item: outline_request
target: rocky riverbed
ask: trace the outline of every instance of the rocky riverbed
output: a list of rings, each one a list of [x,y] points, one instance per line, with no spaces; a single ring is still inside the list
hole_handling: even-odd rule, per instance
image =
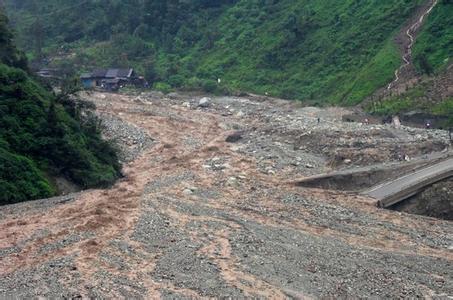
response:
[[[93,93],[87,97],[95,103],[104,123],[106,137],[119,141],[123,150],[124,178],[110,189],[87,191],[65,197],[0,207],[0,298],[197,298],[214,297],[305,298],[413,298],[417,297],[446,298],[453,294],[453,224],[449,221],[379,209],[372,200],[353,192],[298,187],[293,182],[298,178],[336,170],[398,161],[400,151],[410,159],[446,149],[449,135],[443,131],[342,122],[342,116],[350,112],[338,108],[322,109],[301,107],[285,101],[260,97],[213,97],[203,100],[197,95],[146,93],[131,95]]]

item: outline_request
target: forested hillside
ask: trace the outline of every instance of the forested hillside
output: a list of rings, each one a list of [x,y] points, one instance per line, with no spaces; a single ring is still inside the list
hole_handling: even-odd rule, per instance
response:
[[[24,55],[14,47],[13,37],[8,28],[7,20],[0,10],[0,205],[51,196],[56,193],[52,178],[59,176],[65,177],[83,187],[90,187],[106,185],[113,182],[120,174],[120,167],[114,150],[108,143],[101,140],[98,123],[95,117],[81,118],[80,107],[63,93],[55,95],[32,79],[27,72],[27,63]]]
[[[401,63],[401,58],[394,40],[396,34],[425,0],[343,0],[226,0],[206,1],[141,0],[105,1],[88,0],[76,2],[68,0],[6,0],[7,6],[19,34],[21,47],[34,59],[43,55],[60,58],[53,62],[78,70],[98,66],[134,66],[159,87],[201,88],[210,91],[221,89],[244,90],[318,103],[355,104],[392,80],[394,71]],[[415,48],[417,63],[423,62],[424,68],[419,67],[419,72],[435,72],[447,65],[453,51],[452,36],[452,1],[441,0],[430,17]],[[216,82],[219,77],[223,81],[219,87]]]

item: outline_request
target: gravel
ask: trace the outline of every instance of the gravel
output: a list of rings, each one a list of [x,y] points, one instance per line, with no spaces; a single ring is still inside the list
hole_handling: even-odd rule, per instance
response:
[[[147,94],[128,96],[120,95],[126,113],[136,114],[170,124],[166,128],[177,130],[180,137],[171,141],[171,148],[160,144],[149,158],[157,170],[135,172],[106,193],[101,192],[99,197],[109,197],[102,209],[129,213],[131,227],[121,225],[113,235],[109,231],[116,227],[99,216],[107,224],[86,232],[75,232],[62,220],[64,233],[51,243],[40,244],[52,231],[38,227],[27,236],[0,249],[0,263],[6,262],[33,246],[37,249],[30,257],[43,257],[42,261],[22,267],[0,277],[0,298],[118,298],[143,299],[157,297],[150,291],[158,291],[163,299],[180,299],[201,297],[218,298],[289,298],[445,298],[453,293],[453,265],[450,254],[453,243],[453,230],[451,222],[381,210],[372,206],[357,194],[316,189],[299,188],[288,183],[295,178],[384,160],[383,156],[395,151],[395,143],[416,155],[443,147],[447,135],[443,132],[374,125],[365,126],[339,121],[347,111],[340,109],[299,108],[282,101],[257,98],[212,97],[208,107],[198,108],[200,96]],[[101,115],[105,126],[104,134],[123,148],[123,161],[131,161],[146,149],[158,143],[142,129],[124,122],[118,117],[106,113]],[[26,218],[28,213],[46,214],[49,209],[73,202],[76,196],[0,208],[0,216],[6,218]],[[81,274],[77,267],[86,246],[82,242],[94,238],[103,242],[102,247],[82,260],[90,274]],[[203,122],[204,115],[216,132],[215,140],[205,138],[194,126],[206,126]],[[91,198],[77,207],[91,211],[98,202]],[[229,144],[224,139],[233,132],[240,132],[240,138]],[[210,151],[204,148],[209,144],[215,144]],[[191,126],[181,126],[189,120]]]
[[[84,232],[83,234],[79,233],[70,235],[66,237],[55,242],[43,245],[38,252],[41,255],[46,253],[53,252],[56,250],[64,248],[77,243],[83,240],[91,238],[96,236],[94,233],[90,232]]]
[[[75,201],[80,194],[81,193],[76,193],[68,195],[50,198],[31,201],[10,205],[0,206],[0,220],[8,216],[15,215],[19,216],[24,215],[28,215],[32,213],[37,213],[44,212],[48,210],[53,207],[70,203]]]
[[[274,228],[255,223],[247,222],[247,231],[237,232],[231,239],[233,250],[236,256],[241,257],[241,265],[250,273],[260,277],[267,281],[290,290],[303,290],[316,297],[325,298],[368,298],[372,297],[383,298],[401,297],[405,298],[426,297],[426,291],[420,286],[428,285],[437,287],[438,291],[436,296],[453,294],[453,282],[448,270],[453,268],[451,261],[444,259],[422,258],[394,253],[388,253],[352,247],[334,238],[319,238],[307,235],[290,229]],[[433,269],[437,273],[450,278],[442,281],[432,275]]]
[[[4,276],[0,278],[0,298],[5,299],[33,299],[39,297],[56,299],[57,298],[78,298],[80,294],[76,287],[81,285],[80,276],[75,268],[73,257],[58,258],[60,259],[51,260],[35,267]]]
[[[154,144],[154,140],[143,130],[125,122],[120,118],[107,114],[101,114],[100,117],[102,121],[103,129],[103,134],[105,138],[114,142],[120,148],[120,158],[122,162],[129,162],[135,159],[146,149]]]
[[[259,159],[266,157],[265,153],[278,161],[277,170],[290,165],[296,165],[298,173],[310,175],[316,173],[312,170],[307,170],[306,166],[312,166],[320,173],[324,172],[326,163],[330,166],[349,168],[353,167],[398,160],[399,155],[407,155],[411,158],[446,149],[450,144],[447,130],[427,130],[403,126],[394,129],[391,125],[364,125],[360,123],[342,122],[342,117],[350,112],[340,108],[321,109],[308,107],[296,109],[287,102],[275,100],[262,102],[261,100],[230,97],[214,97],[212,101],[211,111],[219,111],[224,115],[231,115],[242,121],[241,129],[251,129],[244,142],[247,146],[244,153],[250,154]],[[236,116],[237,112],[240,112],[240,117]]]

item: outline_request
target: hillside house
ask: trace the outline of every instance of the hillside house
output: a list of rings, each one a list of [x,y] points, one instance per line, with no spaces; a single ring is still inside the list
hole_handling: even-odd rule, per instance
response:
[[[129,84],[135,84],[139,79],[133,69],[129,68],[130,69],[97,69],[90,73],[82,74],[81,79],[83,87],[88,89],[91,88],[101,88],[107,90],[115,91],[124,85]]]

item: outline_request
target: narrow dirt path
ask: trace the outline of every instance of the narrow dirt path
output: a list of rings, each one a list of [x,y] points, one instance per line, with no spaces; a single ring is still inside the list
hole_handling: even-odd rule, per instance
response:
[[[405,34],[408,39],[408,44],[404,46],[404,51],[402,55],[403,63],[395,72],[395,79],[388,85],[387,90],[391,90],[394,85],[400,80],[400,75],[403,69],[404,69],[411,65],[412,61],[412,49],[415,42],[416,37],[415,37],[418,31],[422,26],[425,19],[432,11],[437,4],[439,0],[430,0],[431,4],[426,10],[422,12],[421,17],[417,18],[416,22],[409,27],[406,31]]]

